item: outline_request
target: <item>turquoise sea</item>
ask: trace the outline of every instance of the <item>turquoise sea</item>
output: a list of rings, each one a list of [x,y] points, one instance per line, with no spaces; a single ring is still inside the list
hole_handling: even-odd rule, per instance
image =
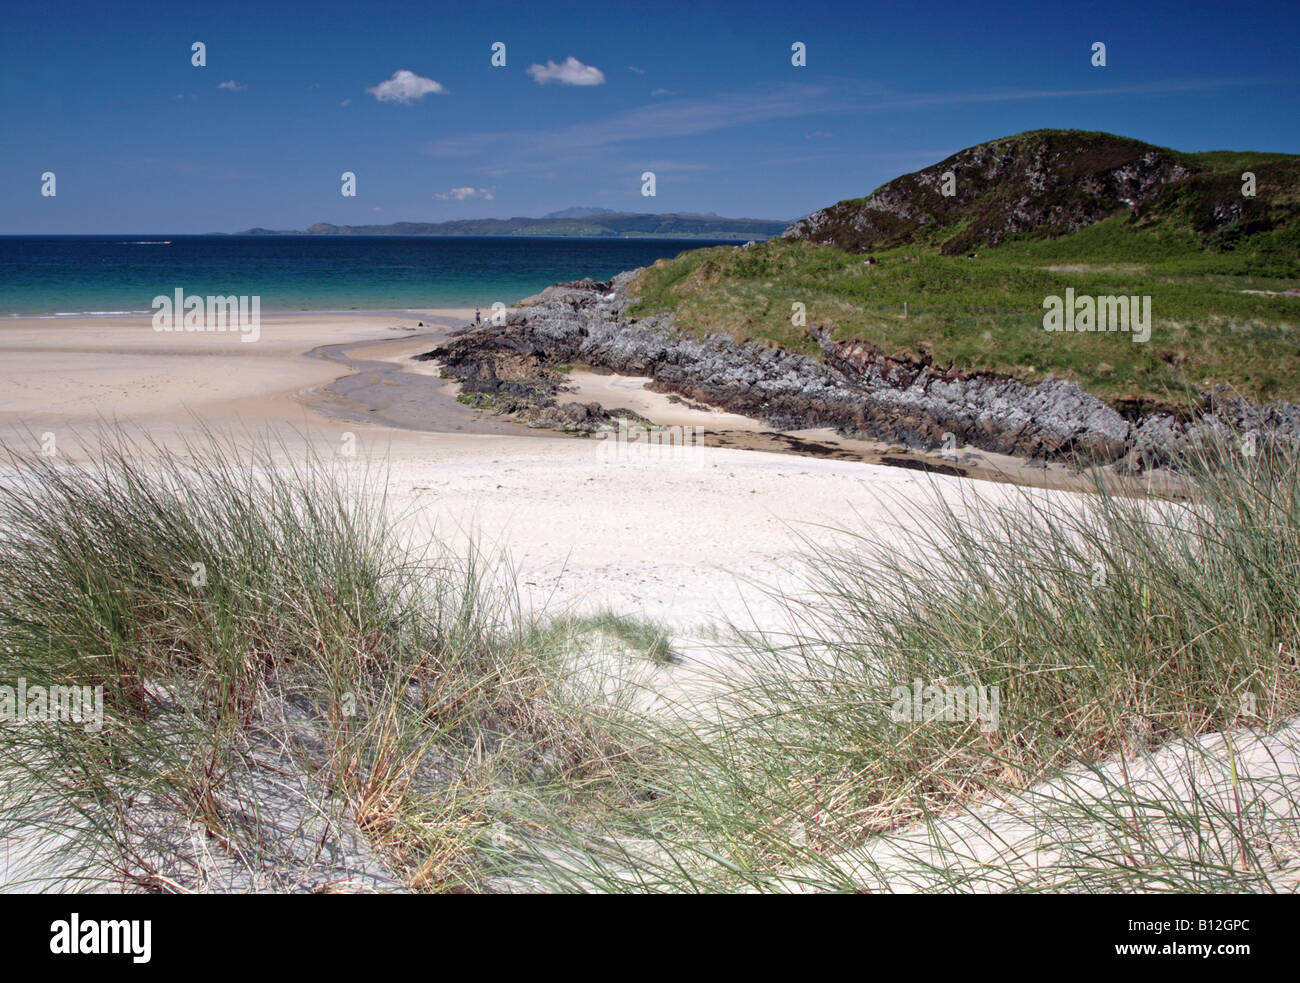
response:
[[[694,248],[735,242],[712,240],[527,237],[405,236],[188,236],[139,234],[118,236],[0,236],[0,316],[151,313],[152,298],[182,289],[186,294],[260,296],[261,311],[417,310],[435,307],[508,305],[550,284],[589,276],[598,279]]]

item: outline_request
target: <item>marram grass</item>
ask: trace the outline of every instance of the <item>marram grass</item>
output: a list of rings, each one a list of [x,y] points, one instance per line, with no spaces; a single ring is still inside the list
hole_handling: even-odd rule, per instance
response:
[[[546,617],[524,612],[488,557],[409,549],[397,541],[379,475],[270,444],[242,447],[210,437],[179,454],[114,438],[85,465],[11,453],[0,489],[0,680],[104,686],[104,726],[0,728],[1,836],[60,838],[58,870],[29,869],[30,889],[229,890],[357,889],[353,881],[322,881],[306,843],[326,828],[357,833],[373,889],[607,891],[1249,891],[1294,889],[1300,845],[1294,723],[1300,701],[1300,481],[1294,456],[1215,454],[1190,462],[1187,502],[1007,489],[1002,497],[898,506],[906,543],[877,531],[809,530],[806,590],[785,595],[787,632],[732,631],[722,671],[687,699],[668,629],[611,612]],[[900,714],[901,693],[981,692],[983,716]]]
[[[1300,727],[1283,725],[1300,711],[1300,476],[1294,456],[1242,457],[1210,449],[1189,464],[1190,501],[1121,498],[1100,484],[1093,494],[1069,496],[1013,489],[1010,500],[899,505],[907,546],[874,531],[815,530],[806,536],[808,590],[783,597],[793,627],[785,634],[738,632],[738,651],[710,712],[622,721],[657,752],[641,801],[610,805],[619,818],[590,833],[567,829],[535,857],[535,882],[570,889],[613,891],[857,890],[1219,891],[1294,890],[1300,873],[1300,775],[1295,752]],[[923,685],[992,695],[995,720],[900,714],[900,695]]]
[[[485,557],[409,550],[397,543],[379,475],[272,443],[203,438],[180,454],[110,434],[87,464],[11,452],[0,492],[0,682],[103,686],[103,730],[61,725],[0,728],[0,783],[7,840],[56,831],[70,838],[58,852],[61,889],[200,890],[215,880],[208,852],[221,855],[226,886],[234,889],[295,889],[294,870],[313,866],[283,843],[305,839],[295,822],[317,829],[317,813],[360,832],[402,884],[418,889],[465,889],[478,878],[475,843],[493,827],[497,799],[537,781],[600,780],[606,758],[623,753],[551,698],[564,685],[559,635],[525,619],[514,597],[490,582]]]

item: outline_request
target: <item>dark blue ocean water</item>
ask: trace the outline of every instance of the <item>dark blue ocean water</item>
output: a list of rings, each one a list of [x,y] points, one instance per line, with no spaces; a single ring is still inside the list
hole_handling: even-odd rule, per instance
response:
[[[0,315],[43,315],[101,313],[151,313],[152,298],[182,289],[186,294],[261,296],[261,311],[415,309],[512,303],[554,282],[590,276],[599,279],[693,248],[722,244],[714,240],[511,237],[302,236],[0,236]]]

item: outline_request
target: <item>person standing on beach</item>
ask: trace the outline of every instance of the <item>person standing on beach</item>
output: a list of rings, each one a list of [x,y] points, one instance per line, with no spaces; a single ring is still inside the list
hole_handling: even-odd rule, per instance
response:
[[[481,313],[480,309],[476,308],[475,315],[475,321],[476,325],[481,323]]]

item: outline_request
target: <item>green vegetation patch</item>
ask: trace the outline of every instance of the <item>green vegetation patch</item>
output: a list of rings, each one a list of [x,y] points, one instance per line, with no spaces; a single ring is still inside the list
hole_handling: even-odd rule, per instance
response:
[[[739,340],[768,341],[815,356],[821,353],[809,327],[824,326],[834,340],[867,342],[891,357],[932,358],[935,364],[1010,376],[1032,384],[1049,374],[1071,379],[1103,399],[1184,403],[1188,386],[1227,385],[1256,400],[1300,400],[1300,360],[1297,356],[1300,298],[1244,291],[1281,291],[1300,286],[1300,249],[1288,246],[1295,224],[1248,236],[1222,252],[1204,249],[1194,228],[1163,219],[1141,223],[1119,215],[1058,239],[1014,238],[996,249],[979,250],[976,258],[943,255],[934,246],[906,245],[865,255],[803,241],[775,240],[742,249],[719,247],[688,252],[648,267],[631,287],[634,316],[674,311],[682,330],[700,336],[721,332]],[[1068,287],[1078,295],[1151,297],[1151,340],[1137,344],[1128,333],[1049,333],[1042,328],[1045,297],[1064,295]],[[791,323],[795,303],[806,305],[806,324]]]

